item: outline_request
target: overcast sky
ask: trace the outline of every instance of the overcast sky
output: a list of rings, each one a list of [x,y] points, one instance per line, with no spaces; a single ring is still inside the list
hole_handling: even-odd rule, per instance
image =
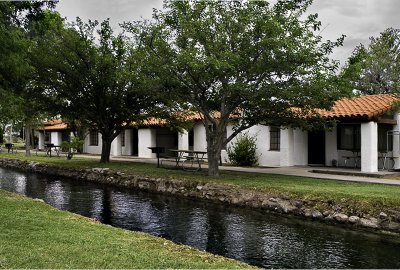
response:
[[[347,36],[343,47],[337,48],[332,58],[340,60],[342,65],[351,54],[356,45],[362,43],[365,45],[369,45],[369,37],[376,36],[388,27],[400,28],[400,0],[314,0],[313,6],[308,10],[313,13],[318,13],[321,21],[323,30],[321,34],[324,38],[333,40],[337,38],[343,33]],[[96,19],[100,21],[109,18],[116,28],[119,22],[137,20],[143,18],[150,19],[153,8],[162,9],[162,0],[60,0],[57,9],[63,17],[66,17],[68,21],[74,21],[77,16],[83,19]]]

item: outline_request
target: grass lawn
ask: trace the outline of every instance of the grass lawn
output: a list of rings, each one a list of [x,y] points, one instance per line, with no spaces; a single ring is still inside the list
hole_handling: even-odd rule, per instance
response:
[[[269,174],[249,173],[221,171],[219,177],[210,177],[206,175],[206,171],[193,173],[175,169],[156,168],[156,164],[116,161],[111,161],[108,165],[100,164],[98,160],[89,158],[81,158],[75,157],[71,160],[68,160],[64,157],[55,157],[51,158],[43,156],[37,156],[25,157],[24,154],[9,154],[2,152],[0,157],[14,158],[54,164],[58,164],[63,166],[83,168],[102,167],[107,167],[114,170],[148,176],[171,178],[197,183],[205,183],[209,182],[223,184],[235,185],[240,187],[254,189],[274,194],[283,194],[290,197],[311,200],[331,200],[352,207],[358,208],[364,211],[374,212],[383,210],[387,207],[391,208],[395,207],[400,209],[400,186],[396,186],[379,184],[361,183],[319,179],[291,176]]]
[[[51,207],[44,203],[0,190],[0,268],[41,268],[48,269],[77,268],[195,268],[249,268],[250,266],[239,262],[196,250],[187,246],[177,245],[165,239],[148,235],[143,233],[124,230],[101,224],[87,218]]]

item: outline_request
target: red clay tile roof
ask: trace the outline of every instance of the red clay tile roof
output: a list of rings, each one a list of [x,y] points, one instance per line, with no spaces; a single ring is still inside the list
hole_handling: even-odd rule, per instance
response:
[[[186,121],[198,121],[203,119],[203,118],[202,114],[197,112],[191,111],[184,111],[186,112],[181,112],[179,113],[179,117],[180,117]],[[168,122],[164,119],[157,118],[153,117],[150,117],[143,121],[143,125],[146,126],[153,126],[166,125],[167,123]],[[219,118],[220,117],[220,113],[218,112],[212,112],[212,116],[215,118]]]
[[[390,94],[379,94],[375,95],[359,96],[351,98],[346,98],[336,101],[330,111],[317,109],[317,111],[322,117],[343,118],[366,118],[371,119],[395,108],[396,102],[400,102],[400,95]],[[46,122],[37,130],[64,130],[68,128],[67,124],[62,122],[62,119],[54,119]],[[166,120],[152,117],[147,119],[143,123],[144,126],[157,126],[166,124]],[[197,121],[202,119],[202,114],[195,112],[186,112],[182,114],[185,119],[191,121]],[[219,118],[220,116],[219,112],[214,112],[212,117]],[[231,118],[235,118],[234,114]]]
[[[43,126],[42,126],[37,129],[41,131],[46,130],[65,130],[68,128],[67,124],[62,121],[62,119],[53,119],[43,123]]]
[[[370,119],[391,110],[395,107],[396,103],[400,101],[400,96],[393,94],[378,94],[376,95],[359,96],[351,98],[346,98],[336,101],[333,107],[329,111],[325,110],[318,110],[318,112],[322,117],[345,118],[349,118],[353,117],[358,118],[366,118]]]

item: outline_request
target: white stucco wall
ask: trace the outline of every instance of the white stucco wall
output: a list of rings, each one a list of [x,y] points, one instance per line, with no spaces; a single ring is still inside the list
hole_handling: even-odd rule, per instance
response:
[[[118,156],[122,155],[121,137],[121,135],[119,135],[112,141],[111,146],[110,155],[113,156]]]
[[[157,154],[153,153],[152,153],[151,149],[148,149],[148,147],[152,147],[156,146],[156,130],[151,128],[144,128],[138,130],[138,136],[139,148],[138,155],[139,157],[148,158],[155,158]]]
[[[337,146],[337,127],[335,127],[330,131],[326,131],[325,134],[325,165],[328,166],[332,166],[332,160],[337,160],[335,161],[339,162],[339,158]]]
[[[378,170],[378,125],[376,122],[361,123],[361,172],[377,172]]]
[[[44,134],[43,132],[39,132],[38,135],[38,148],[41,150],[45,149],[44,148]]]
[[[247,132],[251,136],[256,136],[257,140],[256,143],[257,149],[257,153],[259,164],[259,166],[280,166],[280,151],[274,151],[269,150],[270,144],[269,127],[262,125],[257,125],[252,127],[247,130],[242,132],[242,134]],[[223,162],[229,162],[229,160],[225,150],[223,150],[221,154]],[[228,136],[232,134],[232,130],[233,126],[229,125],[227,129],[227,134]],[[239,135],[237,135],[227,146],[231,146],[235,144]]]
[[[202,123],[203,122],[198,122],[194,125],[193,129],[194,133],[194,141],[193,150],[198,151],[206,151],[207,149],[206,133],[205,128]]]
[[[85,139],[84,147],[84,151],[85,153],[94,154],[101,154],[102,144],[102,137],[100,133],[98,133],[98,144],[97,146],[91,145],[89,145],[90,141],[90,135],[88,134]]]
[[[293,129],[291,128],[281,128],[280,143],[280,166],[293,166],[294,164],[294,136]]]
[[[293,130],[294,146],[294,153],[293,164],[299,166],[304,166],[308,165],[308,133],[299,129],[295,129]]]
[[[189,136],[187,131],[183,131],[185,132],[179,132],[178,135],[178,149],[187,150],[189,149]]]
[[[129,129],[122,131],[125,132],[125,146],[122,146],[121,144],[122,152],[121,150],[122,155],[132,155],[132,139],[133,141],[132,136],[133,131],[132,129]],[[121,143],[122,145],[122,140]]]
[[[52,131],[51,134],[51,143],[57,146],[59,146],[61,144],[62,140],[62,133],[59,131]]]

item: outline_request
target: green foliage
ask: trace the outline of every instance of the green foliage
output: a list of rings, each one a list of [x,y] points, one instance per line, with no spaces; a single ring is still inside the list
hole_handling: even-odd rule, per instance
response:
[[[78,137],[74,137],[69,141],[63,141],[60,146],[61,146],[62,149],[67,149],[68,155],[67,154],[67,159],[72,159],[73,155],[80,149],[81,149],[84,144],[84,140],[83,140]]]
[[[154,25],[144,24],[145,31],[140,34],[142,41],[148,48],[148,63],[159,83],[164,83],[164,94],[182,108],[187,107],[202,114],[206,133],[210,176],[218,173],[218,159],[222,147],[242,131],[258,123],[277,125],[293,125],[306,124],[305,118],[299,117],[300,111],[289,110],[293,107],[302,108],[301,112],[308,116],[316,108],[329,108],[336,99],[348,94],[348,89],[337,86],[338,79],[335,73],[339,64],[330,60],[329,55],[335,47],[342,45],[343,37],[335,41],[322,42],[318,35],[320,24],[316,14],[303,17],[312,0],[282,0],[271,6],[267,1],[167,1],[164,10],[154,14]],[[232,115],[237,121],[232,134],[225,140],[225,131]]]
[[[257,148],[256,143],[257,139],[255,136],[251,136],[247,133],[239,135],[235,143],[227,148],[227,153],[230,161],[233,165],[240,166],[253,166],[258,164],[258,157],[256,152]]]
[[[92,21],[85,23],[78,18],[76,23],[54,31],[48,32],[44,38],[40,41],[36,51],[37,55],[34,59],[35,66],[38,70],[39,86],[53,97],[56,111],[71,122],[76,121],[83,127],[96,127],[102,135],[103,142],[102,153],[102,162],[109,162],[111,144],[115,137],[124,129],[126,124],[140,120],[144,113],[154,107],[149,86],[146,82],[146,74],[140,72],[143,63],[140,51],[134,40],[129,41],[123,36],[114,34],[108,20],[102,22]]]
[[[342,71],[342,75],[352,89],[357,90],[359,93],[367,95],[371,94],[388,93],[400,93],[400,29],[387,28],[378,38],[372,37],[370,39],[370,43],[367,48],[362,44],[356,47],[343,70]]]
[[[0,60],[0,99],[0,122],[5,123],[22,123],[26,128],[26,154],[30,155],[30,134],[32,127],[42,120],[42,116],[48,112],[47,105],[50,104],[46,91],[37,88],[37,83],[35,69],[32,64],[31,54],[36,44],[36,41],[41,39],[42,33],[50,28],[50,16],[56,17],[60,22],[62,20],[58,13],[52,12],[45,8],[54,8],[54,2],[50,1],[4,1],[0,3]]]
[[[4,131],[0,126],[0,143],[1,145],[4,141]]]

